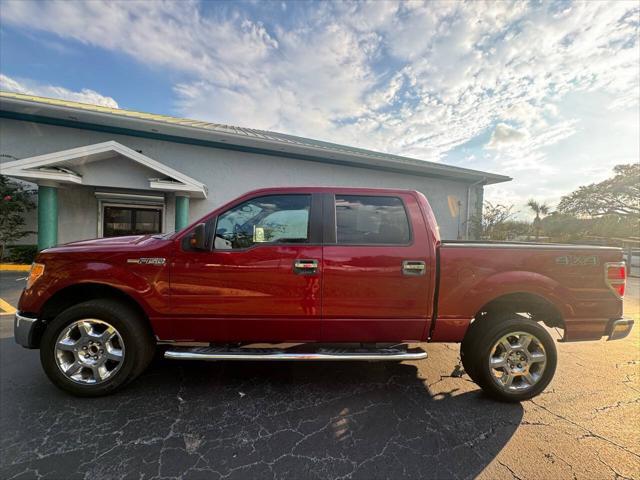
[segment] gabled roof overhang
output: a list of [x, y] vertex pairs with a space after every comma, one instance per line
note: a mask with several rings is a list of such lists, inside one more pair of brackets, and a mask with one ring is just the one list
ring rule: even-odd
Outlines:
[[207, 186], [194, 179], [151, 158], [114, 141], [99, 143], [50, 153], [9, 162], [2, 164], [2, 174], [8, 176], [34, 182], [50, 182], [62, 184], [86, 185], [82, 176], [73, 171], [73, 163], [85, 163], [104, 160], [119, 155], [156, 172], [159, 176], [148, 179], [150, 190], [163, 191], [181, 193], [197, 198], [207, 198]]

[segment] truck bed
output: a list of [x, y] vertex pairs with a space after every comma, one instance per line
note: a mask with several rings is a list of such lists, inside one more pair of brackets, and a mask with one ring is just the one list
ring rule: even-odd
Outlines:
[[[558, 326], [565, 328], [564, 340], [584, 340], [600, 338], [604, 335], [609, 319], [622, 317], [622, 300], [615, 295], [605, 281], [605, 263], [622, 261], [622, 252], [619, 248], [560, 244], [543, 244], [526, 242], [444, 241], [439, 246], [439, 289], [437, 301], [437, 318], [430, 338], [435, 341], [458, 341], [473, 317], [493, 302], [510, 297], [521, 300], [525, 297], [546, 305], [548, 316], [564, 319]], [[547, 324], [554, 325], [554, 318], [549, 318]]]

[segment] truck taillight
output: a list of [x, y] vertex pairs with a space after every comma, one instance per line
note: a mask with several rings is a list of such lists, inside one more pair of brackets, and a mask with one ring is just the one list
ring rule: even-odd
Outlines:
[[605, 280], [607, 284], [619, 298], [624, 297], [626, 284], [626, 264], [623, 262], [618, 262], [614, 263], [605, 263]]

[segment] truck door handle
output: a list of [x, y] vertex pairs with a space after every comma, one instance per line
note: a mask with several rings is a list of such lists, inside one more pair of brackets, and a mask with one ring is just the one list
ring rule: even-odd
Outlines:
[[426, 263], [423, 261], [407, 260], [402, 261], [402, 273], [405, 275], [410, 275], [417, 276], [424, 275], [426, 271]]
[[295, 274], [302, 275], [309, 275], [317, 273], [318, 267], [318, 261], [314, 259], [298, 259], [294, 261], [293, 270]]

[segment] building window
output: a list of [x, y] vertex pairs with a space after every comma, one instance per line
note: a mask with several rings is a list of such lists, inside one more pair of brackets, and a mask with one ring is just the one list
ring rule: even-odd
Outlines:
[[366, 196], [336, 195], [335, 200], [336, 212], [337, 244], [353, 244], [368, 245], [373, 244], [404, 245], [410, 242], [410, 229], [407, 215], [402, 200], [396, 197], [382, 196]]
[[162, 232], [162, 207], [104, 206], [103, 215], [103, 227], [102, 232], [104, 237], [111, 237], [127, 235], [153, 234]]

